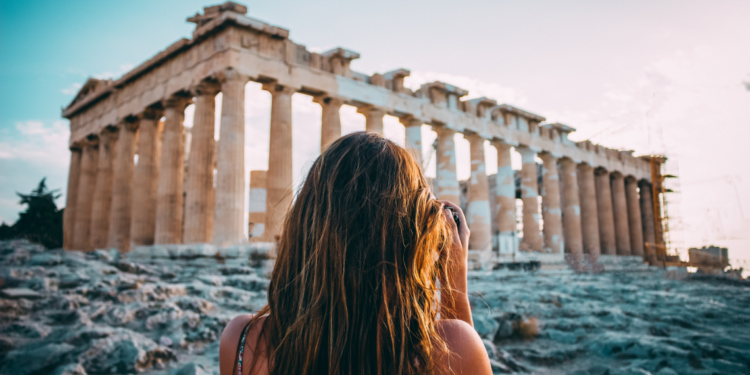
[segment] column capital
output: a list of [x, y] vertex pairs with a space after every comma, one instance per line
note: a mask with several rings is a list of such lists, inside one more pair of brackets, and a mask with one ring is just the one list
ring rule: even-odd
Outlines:
[[596, 168], [595, 169], [595, 175], [599, 175], [610, 174], [612, 173], [605, 168], [603, 167], [598, 167]]
[[205, 79], [190, 88], [190, 93], [194, 96], [216, 96], [221, 90], [221, 84], [217, 80], [211, 79]]
[[490, 140], [490, 142], [496, 149], [501, 150], [509, 150], [510, 148], [515, 146], [516, 145], [510, 143], [506, 140], [504, 139], [494, 138]]
[[108, 143], [116, 140], [118, 135], [117, 128], [116, 126], [106, 126], [100, 131], [99, 136], [101, 142], [104, 143]]
[[589, 164], [585, 162], [578, 164], [578, 168], [582, 170], [583, 171], [587, 172], [590, 170], [593, 172], [594, 167]]
[[534, 159], [538, 154], [538, 149], [530, 147], [524, 146], [519, 146], [515, 147], [516, 151], [522, 156], [522, 162], [525, 163], [534, 163]]
[[329, 96], [326, 94], [323, 94], [312, 97], [313, 102], [321, 105], [322, 106], [329, 106], [340, 107], [344, 104], [344, 100], [336, 97]]
[[163, 115], [164, 110], [156, 108], [150, 107], [145, 109], [144, 110], [144, 111], [139, 114], [140, 119], [153, 120], [159, 120]]
[[69, 145], [69, 149], [71, 152], [75, 152], [82, 151], [82, 150], [85, 145], [86, 141], [84, 140], [79, 140], [74, 142]]
[[163, 100], [162, 104], [164, 108], [174, 108], [180, 110], [184, 110], [188, 105], [192, 103], [192, 98], [185, 96], [177, 95], [173, 95], [168, 98]]
[[134, 131], [138, 129], [140, 122], [140, 116], [127, 116], [119, 121], [117, 124], [117, 128], [122, 128], [126, 129], [130, 131]]
[[638, 181], [635, 177], [631, 175], [626, 175], [628, 176], [624, 176], [625, 181], [629, 183], [638, 182]]
[[368, 116], [366, 115], [371, 115], [384, 116], [387, 112], [387, 110], [381, 107], [369, 105], [361, 107], [357, 107], [357, 113], [359, 113]]
[[518, 145], [514, 147], [516, 148], [516, 149], [519, 153], [526, 152], [532, 152], [536, 154], [542, 153], [542, 149], [533, 146], [527, 145]]
[[416, 117], [412, 115], [407, 115], [400, 118], [399, 117], [399, 122], [405, 126], [405, 127], [409, 127], [420, 126], [424, 123], [423, 119]]
[[464, 138], [470, 142], [470, 143], [477, 142], [481, 142], [483, 143], [486, 139], [486, 138], [477, 133], [463, 133]]
[[88, 134], [90, 135], [86, 136], [83, 140], [79, 141], [81, 147], [90, 147], [97, 146], [99, 143], [99, 135], [97, 134]]
[[274, 81], [275, 82], [270, 82], [262, 84], [262, 89], [271, 93], [272, 96], [279, 95], [293, 95], [297, 91], [295, 87], [281, 85]]
[[432, 129], [439, 135], [437, 136], [449, 137], [455, 135], [457, 131], [444, 125], [432, 125]]
[[554, 154], [547, 152], [540, 152], [542, 153], [538, 153], [538, 157], [544, 161], [546, 162], [549, 161], [556, 161], [561, 158], [560, 157]]
[[215, 74], [215, 79], [221, 84], [234, 81], [235, 82], [240, 81], [238, 82], [247, 83], [249, 80], [249, 76], [245, 75], [241, 73], [235, 69], [228, 67]]
[[611, 177], [612, 178], [618, 180], [623, 179], [624, 181], [624, 176], [621, 172], [617, 171], [614, 171], [610, 173]]
[[559, 159], [560, 164], [567, 164], [578, 165], [580, 162], [580, 160], [571, 158], [566, 156], [564, 156]]

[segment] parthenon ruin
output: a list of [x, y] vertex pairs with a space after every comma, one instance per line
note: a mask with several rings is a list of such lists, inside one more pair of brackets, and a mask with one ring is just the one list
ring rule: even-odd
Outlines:
[[[398, 116], [405, 129], [406, 146], [421, 163], [423, 157], [421, 127], [428, 124], [436, 133], [437, 168], [433, 185], [437, 198], [458, 202], [462, 193], [456, 173], [455, 137], [460, 132], [470, 144], [471, 176], [468, 182], [467, 219], [471, 230], [470, 257], [481, 263], [519, 252], [650, 257], [659, 243], [659, 218], [654, 211], [653, 162], [649, 156], [635, 157], [632, 152], [606, 148], [588, 141], [574, 142], [567, 136], [576, 129], [559, 123], [544, 123], [546, 118], [485, 97], [462, 100], [469, 92], [444, 82], [426, 83], [414, 92], [403, 84], [410, 72], [405, 69], [367, 75], [353, 71], [349, 64], [360, 55], [342, 47], [316, 54], [289, 39], [289, 31], [246, 16], [247, 7], [228, 1], [221, 5], [207, 7], [187, 21], [197, 24], [191, 39], [181, 39], [116, 80], [89, 79], [61, 115], [70, 120], [70, 163], [67, 202], [64, 214], [64, 248], [79, 250], [116, 248], [123, 252], [139, 246], [179, 244], [208, 244], [230, 246], [247, 243], [244, 226], [246, 208], [244, 155], [245, 125], [245, 85], [250, 81], [259, 82], [272, 96], [268, 171], [253, 171], [250, 191], [266, 191], [263, 199], [250, 198], [250, 221], [264, 220], [252, 238], [271, 243], [278, 234], [282, 218], [292, 201], [292, 94], [307, 94], [322, 107], [321, 151], [342, 134], [339, 110], [343, 104], [354, 106], [366, 117], [366, 131], [382, 132], [384, 115]], [[522, 236], [516, 234], [516, 187], [510, 152], [521, 154]], [[485, 141], [496, 147], [498, 170], [491, 184], [485, 168]], [[185, 108], [192, 103], [196, 106], [187, 159], [183, 122]], [[219, 141], [214, 140], [216, 110], [220, 110]], [[222, 92], [221, 109], [215, 108], [215, 97]], [[535, 159], [543, 160], [541, 176]]]

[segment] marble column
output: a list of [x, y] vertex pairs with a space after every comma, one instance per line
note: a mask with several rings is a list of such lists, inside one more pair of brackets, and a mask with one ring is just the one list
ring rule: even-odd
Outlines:
[[612, 194], [614, 206], [614, 210], [617, 255], [626, 256], [631, 255], [630, 233], [628, 219], [628, 209], [626, 197], [624, 177], [618, 172], [612, 173]]
[[165, 120], [162, 135], [162, 144], [158, 183], [156, 206], [155, 244], [178, 244], [182, 242], [183, 224], [183, 197], [185, 146], [184, 127], [184, 110], [191, 100], [187, 97], [173, 96], [163, 102]]
[[324, 96], [314, 97], [314, 101], [321, 105], [322, 109], [321, 118], [321, 153], [326, 150], [328, 146], [340, 138], [342, 133], [341, 128], [340, 109], [343, 104], [342, 99]]
[[539, 156], [543, 161], [544, 170], [543, 179], [543, 217], [544, 225], [543, 230], [544, 238], [544, 242], [546, 250], [552, 253], [564, 253], [564, 240], [562, 222], [562, 217], [560, 187], [557, 164], [558, 158], [548, 153], [544, 153]]
[[613, 207], [613, 197], [611, 189], [610, 174], [607, 170], [600, 168], [595, 170], [597, 201], [599, 220], [600, 241], [601, 247], [601, 254], [606, 255], [617, 255], [615, 223]]
[[469, 141], [471, 160], [471, 176], [469, 179], [469, 185], [468, 202], [466, 206], [466, 218], [471, 234], [469, 241], [469, 250], [478, 252], [481, 259], [486, 254], [492, 250], [492, 227], [490, 208], [490, 188], [484, 163], [484, 139], [476, 134], [467, 134], [463, 136]]
[[111, 127], [107, 127], [100, 132], [99, 139], [100, 137], [97, 171], [96, 185], [93, 197], [94, 202], [92, 210], [91, 225], [91, 246], [95, 249], [103, 249], [107, 247], [108, 243], [108, 237], [110, 213], [112, 200], [113, 184], [113, 168], [116, 144], [118, 135], [115, 128]]
[[132, 202], [134, 167], [134, 160], [139, 122], [137, 118], [131, 118], [123, 121], [118, 125], [118, 137], [116, 153], [114, 162], [112, 204], [109, 225], [108, 248], [115, 248], [122, 252], [130, 251], [131, 214], [133, 209]]
[[573, 254], [575, 260], [580, 261], [580, 257], [583, 253], [583, 240], [581, 218], [580, 196], [579, 191], [577, 173], [577, 163], [571, 159], [563, 158], [560, 162], [562, 173], [563, 192], [562, 193], [563, 229], [565, 237], [565, 253]]
[[81, 162], [76, 203], [76, 209], [73, 248], [76, 250], [83, 250], [88, 251], [93, 250], [91, 243], [91, 221], [94, 202], [92, 198], [95, 190], [97, 177], [98, 145], [98, 137], [91, 136], [82, 147]]
[[66, 204], [63, 216], [63, 248], [67, 250], [73, 250], [74, 248], [75, 221], [76, 205], [78, 193], [78, 187], [80, 176], [82, 150], [78, 147], [70, 147], [71, 154], [67, 189], [66, 192]]
[[511, 150], [512, 146], [501, 140], [496, 140], [492, 142], [497, 151], [497, 163], [495, 203], [496, 211], [496, 227], [495, 229], [498, 234], [498, 250], [500, 254], [510, 254], [515, 253], [516, 247], [516, 208], [515, 203], [516, 193], [514, 175], [511, 163]]
[[249, 80], [247, 76], [240, 74], [234, 70], [229, 69], [222, 72], [219, 78], [222, 94], [222, 103], [220, 125], [220, 133], [216, 158], [216, 188], [214, 194], [214, 212], [212, 242], [221, 246], [237, 244], [245, 240], [244, 230], [245, 188], [245, 86]]
[[383, 120], [386, 113], [384, 109], [378, 107], [370, 106], [362, 107], [357, 110], [357, 112], [363, 114], [366, 120], [366, 131], [371, 132], [376, 132], [382, 135], [384, 127]]
[[527, 251], [542, 251], [544, 246], [540, 231], [540, 220], [538, 196], [538, 184], [537, 165], [535, 159], [536, 155], [536, 151], [526, 147], [516, 147], [516, 150], [522, 155], [521, 185], [523, 208], [523, 237], [521, 243], [521, 249]]
[[405, 127], [405, 140], [406, 148], [413, 156], [419, 165], [423, 167], [423, 160], [422, 139], [421, 132], [422, 120], [414, 117], [409, 116], [400, 119], [400, 121]]
[[210, 200], [213, 195], [215, 137], [215, 98], [221, 87], [217, 82], [204, 81], [192, 89], [195, 100], [194, 121], [191, 136], [190, 152], [188, 159], [185, 193], [185, 211], [183, 243], [209, 243], [212, 239], [212, 233], [214, 214]]
[[292, 156], [293, 152], [292, 133], [292, 95], [296, 92], [294, 88], [271, 84], [263, 87], [271, 92], [272, 98], [269, 157], [269, 166], [266, 177], [266, 198], [266, 221], [264, 237], [266, 241], [276, 241], [282, 230], [285, 217], [292, 203], [293, 197], [293, 171]]
[[641, 219], [640, 204], [639, 200], [637, 182], [633, 177], [625, 178], [625, 185], [628, 213], [628, 219], [630, 235], [631, 255], [643, 257], [644, 253], [644, 248], [643, 233]]
[[437, 160], [436, 177], [437, 197], [441, 200], [447, 200], [456, 204], [460, 204], [460, 197], [461, 193], [456, 170], [455, 139], [454, 140], [455, 130], [441, 126], [432, 127], [437, 135]]
[[155, 237], [157, 195], [159, 183], [159, 165], [161, 158], [161, 141], [163, 124], [160, 120], [163, 111], [152, 109], [147, 109], [141, 115], [137, 147], [138, 160], [133, 177], [133, 192], [131, 222], [131, 246], [154, 245]]
[[261, 170], [252, 170], [250, 173], [249, 211], [248, 218], [249, 225], [248, 232], [251, 241], [262, 239], [265, 231], [266, 215], [266, 201], [267, 193], [266, 189], [267, 183], [267, 171]]
[[[467, 223], [471, 232], [469, 247], [470, 250], [477, 251], [481, 254], [486, 254], [492, 250], [491, 215], [489, 200], [489, 187], [488, 178], [486, 173], [484, 145], [485, 139], [477, 134], [468, 134], [464, 136], [470, 143], [471, 174], [468, 186]], [[414, 128], [420, 128], [414, 125]]]
[[584, 163], [579, 165], [579, 169], [581, 220], [583, 237], [584, 253], [597, 257], [600, 253], [600, 243], [598, 219], [598, 211], [596, 193], [596, 187], [594, 173], [594, 168], [589, 165]]
[[639, 185], [640, 191], [640, 200], [641, 214], [643, 233], [646, 256], [651, 265], [655, 265], [657, 261], [657, 255], [654, 249], [655, 241], [655, 225], [652, 195], [652, 185], [645, 181], [641, 181]]

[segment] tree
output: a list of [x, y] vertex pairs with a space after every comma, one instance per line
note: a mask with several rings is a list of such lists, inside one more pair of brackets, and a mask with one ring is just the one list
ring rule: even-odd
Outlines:
[[55, 202], [61, 195], [57, 193], [59, 189], [51, 190], [47, 189], [45, 176], [40, 182], [38, 186], [29, 194], [15, 193], [21, 198], [20, 204], [27, 206], [25, 211], [19, 213], [19, 219], [11, 227], [4, 224], [0, 230], [0, 239], [21, 238], [44, 245], [47, 249], [58, 248], [62, 246], [63, 234], [62, 226], [63, 210], [58, 210]]

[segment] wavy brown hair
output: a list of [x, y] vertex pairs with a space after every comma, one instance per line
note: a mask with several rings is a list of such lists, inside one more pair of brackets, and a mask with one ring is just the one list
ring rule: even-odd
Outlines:
[[[278, 244], [277, 258], [268, 292], [268, 304], [245, 327], [245, 331], [263, 315], [267, 314], [259, 339], [264, 339], [269, 350], [269, 369], [271, 374], [420, 374], [433, 372], [437, 356], [447, 352], [445, 344], [435, 329], [438, 311], [438, 280], [447, 280], [444, 260], [453, 240], [440, 203], [433, 199], [419, 165], [405, 149], [375, 133], [358, 132], [343, 137], [335, 142], [314, 162], [286, 218]], [[249, 369], [254, 370], [257, 355]]]

